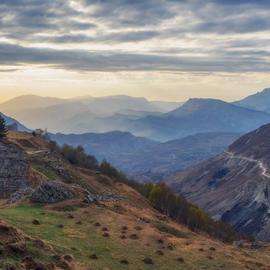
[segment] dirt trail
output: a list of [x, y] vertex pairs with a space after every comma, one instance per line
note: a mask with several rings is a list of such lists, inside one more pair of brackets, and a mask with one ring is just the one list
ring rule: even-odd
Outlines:
[[267, 178], [270, 178], [270, 174], [267, 173], [267, 169], [268, 170], [265, 166], [262, 161], [254, 159], [249, 157], [245, 157], [240, 155], [236, 155], [232, 152], [226, 151], [225, 152], [230, 158], [234, 159], [238, 159], [243, 160], [254, 163], [258, 163], [257, 164], [261, 170], [262, 171], [261, 175]]

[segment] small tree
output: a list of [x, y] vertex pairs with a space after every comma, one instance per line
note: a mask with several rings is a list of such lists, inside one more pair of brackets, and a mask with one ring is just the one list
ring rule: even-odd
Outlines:
[[0, 139], [6, 137], [8, 131], [7, 128], [5, 119], [0, 115]]

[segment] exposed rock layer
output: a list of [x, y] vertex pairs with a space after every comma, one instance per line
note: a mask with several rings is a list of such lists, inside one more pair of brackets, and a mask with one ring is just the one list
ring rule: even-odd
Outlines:
[[75, 197], [75, 193], [73, 192], [69, 186], [63, 183], [55, 181], [50, 181], [42, 183], [31, 195], [31, 199], [33, 202], [48, 203], [54, 203], [74, 198]]
[[0, 141], [0, 199], [8, 198], [10, 195], [19, 190], [25, 188], [29, 186], [29, 179], [28, 175], [29, 171], [29, 167], [26, 156], [22, 150], [18, 146], [6, 142]]

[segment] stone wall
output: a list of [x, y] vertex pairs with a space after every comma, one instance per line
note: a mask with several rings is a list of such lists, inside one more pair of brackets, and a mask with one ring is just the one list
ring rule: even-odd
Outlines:
[[0, 141], [0, 199], [7, 198], [12, 194], [20, 189], [28, 187], [29, 185], [28, 175], [29, 171], [29, 166], [26, 157], [23, 152], [20, 148], [13, 144], [8, 143]]

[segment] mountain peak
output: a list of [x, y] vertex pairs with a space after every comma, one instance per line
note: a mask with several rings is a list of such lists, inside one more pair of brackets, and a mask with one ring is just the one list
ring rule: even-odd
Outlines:
[[241, 100], [234, 102], [234, 104], [251, 109], [254, 109], [259, 111], [270, 112], [270, 88], [265, 88], [264, 90], [255, 94], [249, 96]]
[[205, 108], [207, 112], [208, 111], [212, 109], [216, 109], [221, 110], [219, 109], [225, 107], [229, 106], [233, 106], [232, 105], [228, 103], [221, 100], [208, 98], [191, 98], [185, 103], [181, 106], [174, 110], [166, 114], [168, 116], [181, 116], [194, 113], [201, 110], [205, 111]]
[[218, 103], [219, 104], [223, 104], [227, 102], [218, 99], [208, 98], [191, 98], [183, 105], [188, 104], [212, 104], [210, 103], [214, 104]]

